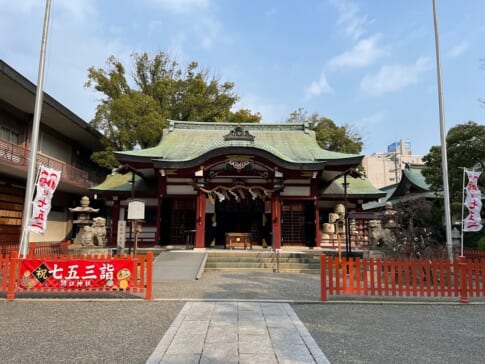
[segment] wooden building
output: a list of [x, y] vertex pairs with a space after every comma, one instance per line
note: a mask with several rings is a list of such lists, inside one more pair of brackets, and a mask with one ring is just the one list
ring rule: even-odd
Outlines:
[[321, 224], [337, 203], [346, 203], [356, 209], [365, 201], [373, 200], [382, 195], [374, 187], [364, 193], [340, 194], [330, 187], [342, 178], [353, 178], [349, 175], [359, 166], [363, 156], [326, 151], [320, 148], [308, 124], [243, 124], [170, 121], [169, 127], [164, 130], [160, 143], [152, 148], [114, 153], [121, 164], [120, 168], [107, 177], [103, 183], [90, 189], [112, 206], [111, 222], [113, 233], [110, 238], [111, 244], [116, 244], [117, 238], [116, 227], [119, 221], [127, 221], [127, 205], [131, 199], [142, 200], [145, 204], [145, 214], [140, 241], [164, 245], [194, 243], [195, 247], [226, 246], [235, 242], [249, 246], [260, 245], [278, 248], [294, 245], [301, 246], [319, 246]]
[[[53, 199], [47, 223], [46, 235], [30, 234], [31, 241], [60, 241], [70, 237], [71, 223], [72, 217], [68, 209], [79, 204], [80, 198], [88, 192], [89, 187], [102, 181], [107, 171], [98, 167], [90, 161], [91, 152], [103, 149], [100, 139], [101, 135], [89, 128], [87, 123], [49, 95], [44, 93], [40, 124], [37, 163], [62, 171], [62, 177]], [[0, 242], [18, 243], [20, 237], [27, 175], [29, 164], [33, 118], [35, 102], [36, 86], [6, 63], [0, 60]]]

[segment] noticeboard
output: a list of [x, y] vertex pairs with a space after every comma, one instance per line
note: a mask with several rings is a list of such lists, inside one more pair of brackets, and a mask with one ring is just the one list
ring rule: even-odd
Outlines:
[[137, 200], [133, 200], [128, 203], [128, 220], [144, 220], [145, 218], [145, 205], [144, 201]]

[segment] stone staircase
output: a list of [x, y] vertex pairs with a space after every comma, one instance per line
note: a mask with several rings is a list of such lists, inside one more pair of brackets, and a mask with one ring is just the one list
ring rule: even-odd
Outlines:
[[316, 274], [320, 274], [320, 268], [319, 253], [305, 252], [306, 253], [296, 252], [250, 251], [238, 251], [233, 250], [229, 251], [208, 252], [208, 257], [205, 266], [205, 271], [255, 272], [301, 273]]

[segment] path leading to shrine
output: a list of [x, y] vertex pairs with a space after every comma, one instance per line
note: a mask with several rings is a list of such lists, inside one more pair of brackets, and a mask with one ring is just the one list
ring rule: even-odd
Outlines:
[[156, 257], [153, 263], [153, 282], [178, 281], [192, 281], [200, 278], [202, 272], [204, 260], [208, 254], [204, 252], [184, 251], [169, 251], [161, 254]]

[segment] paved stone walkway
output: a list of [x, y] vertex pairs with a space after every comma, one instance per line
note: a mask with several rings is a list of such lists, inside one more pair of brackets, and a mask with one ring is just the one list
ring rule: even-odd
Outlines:
[[207, 253], [203, 252], [185, 251], [168, 251], [170, 252], [165, 252], [156, 257], [153, 263], [153, 282], [157, 282], [185, 280], [192, 281], [196, 279], [202, 264]]
[[288, 303], [250, 302], [246, 301], [216, 302], [203, 302], [188, 302], [175, 319], [146, 363], [150, 364], [159, 363], [207, 364], [256, 363], [330, 363]]

